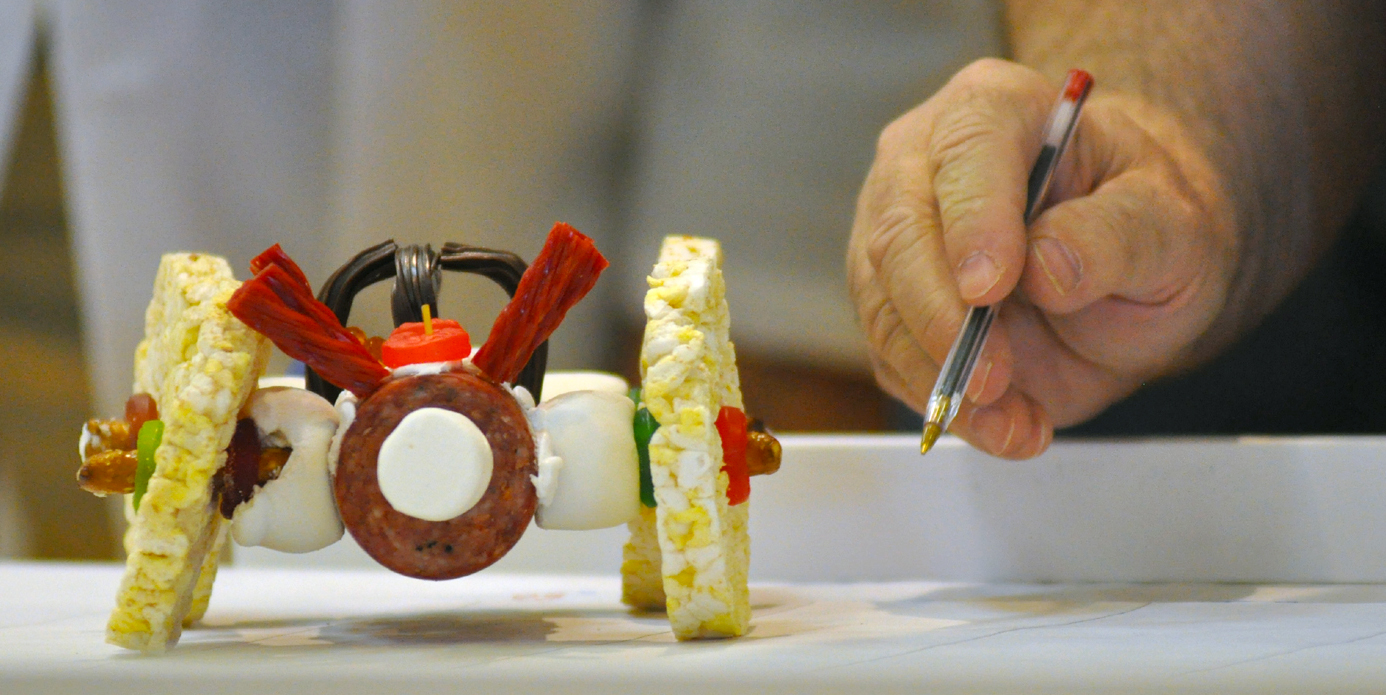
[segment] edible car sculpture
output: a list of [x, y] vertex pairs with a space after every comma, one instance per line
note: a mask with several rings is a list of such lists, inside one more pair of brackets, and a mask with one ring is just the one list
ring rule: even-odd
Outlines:
[[[741, 635], [749, 624], [747, 506], [750, 474], [774, 471], [780, 458], [777, 441], [743, 414], [716, 241], [686, 237], [667, 238], [644, 301], [648, 322], [641, 352], [642, 390], [630, 392], [615, 375], [569, 377], [563, 392], [544, 398], [546, 341], [608, 264], [586, 236], [559, 222], [531, 266], [509, 253], [447, 243], [441, 251], [386, 242], [361, 252], [333, 275], [316, 298], [303, 272], [276, 244], [251, 262], [254, 278], [238, 285], [224, 260], [203, 254], [169, 254], [162, 260], [136, 361], [137, 382], [124, 419], [89, 421], [82, 431], [80, 484], [98, 494], [128, 493], [127, 569], [108, 628], [109, 642], [145, 652], [165, 650], [206, 608], [224, 537], [292, 553], [329, 546], [347, 531], [372, 558], [399, 574], [430, 580], [458, 578], [490, 566], [513, 547], [533, 519], [540, 527], [579, 530], [629, 524], [632, 534], [622, 565], [624, 600], [639, 609], [666, 609], [679, 639]], [[479, 273], [499, 283], [512, 297], [478, 350], [458, 322], [434, 317], [443, 269]], [[357, 291], [392, 276], [395, 331], [383, 340], [345, 326]], [[255, 387], [268, 355], [268, 341], [308, 367], [307, 388]]]

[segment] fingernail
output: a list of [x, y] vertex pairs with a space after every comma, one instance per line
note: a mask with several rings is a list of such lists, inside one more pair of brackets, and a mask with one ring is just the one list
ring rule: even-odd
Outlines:
[[973, 433], [986, 444], [995, 445], [994, 447], [986, 447], [990, 453], [999, 455], [1007, 450], [1014, 435], [1015, 427], [1015, 418], [1001, 408], [995, 407], [986, 407], [975, 410], [969, 421], [969, 425]]
[[1082, 270], [1081, 263], [1077, 256], [1062, 242], [1052, 237], [1036, 239], [1031, 245], [1031, 251], [1039, 265], [1059, 295], [1066, 295], [1074, 290], [1080, 282]]
[[985, 252], [979, 251], [967, 257], [960, 265], [958, 270], [959, 290], [961, 297], [968, 302], [986, 294], [1000, 280], [1000, 274], [994, 261], [990, 255]]
[[975, 371], [969, 384], [968, 383], [967, 394], [968, 399], [975, 403], [981, 396], [985, 390], [988, 379], [994, 365], [993, 360], [987, 360], [983, 367]]

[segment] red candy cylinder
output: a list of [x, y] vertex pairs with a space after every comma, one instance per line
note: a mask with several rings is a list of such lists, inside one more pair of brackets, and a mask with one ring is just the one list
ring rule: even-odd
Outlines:
[[396, 368], [411, 364], [460, 360], [470, 356], [472, 348], [469, 335], [456, 321], [447, 319], [433, 319], [431, 323], [432, 333], [428, 335], [422, 322], [404, 323], [393, 331], [381, 347], [381, 359], [387, 367]]
[[748, 438], [747, 427], [747, 419], [743, 410], [729, 406], [725, 406], [720, 409], [715, 425], [722, 441], [724, 464], [721, 470], [727, 473], [729, 479], [727, 491], [728, 504], [733, 506], [746, 502], [750, 495], [750, 479], [746, 456]]

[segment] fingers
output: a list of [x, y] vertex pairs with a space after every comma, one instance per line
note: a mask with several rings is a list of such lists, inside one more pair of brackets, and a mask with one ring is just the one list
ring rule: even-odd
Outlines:
[[1026, 182], [1056, 88], [1025, 68], [998, 61], [981, 61], [960, 72], [943, 90], [886, 129], [859, 201], [848, 260], [853, 290], [878, 378], [887, 391], [921, 411], [968, 308], [1005, 301], [951, 431], [988, 453], [1015, 458], [1036, 455], [1049, 445], [1055, 421], [1067, 425], [1089, 418], [1154, 375], [1163, 374], [1201, 337], [1221, 310], [1236, 267], [1237, 232], [1215, 176], [1198, 147], [1180, 133], [1179, 124], [1140, 103], [1096, 98], [1090, 102], [1052, 184], [1049, 207], [1027, 231], [1022, 220]]
[[[863, 330], [879, 361], [893, 369], [899, 391], [892, 394], [922, 410], [938, 374], [938, 367], [950, 348], [962, 320], [963, 309], [948, 291], [946, 269], [934, 262], [939, 256], [912, 249], [926, 243], [917, 224], [895, 223], [887, 220], [890, 230], [876, 234], [868, 241], [860, 242], [857, 235], [849, 246], [849, 276], [853, 295]], [[995, 325], [977, 365], [966, 396], [975, 403], [985, 404], [993, 402], [1004, 392], [1009, 382], [1013, 362], [1005, 330]], [[932, 278], [936, 292], [920, 291], [909, 278]], [[933, 320], [925, 321], [922, 333], [910, 327], [910, 318], [932, 315]], [[940, 317], [950, 323], [937, 328]], [[896, 259], [901, 253], [913, 258]]]
[[[1008, 345], [1005, 322], [997, 321], [968, 390], [970, 402], [964, 402], [949, 431], [989, 454], [1015, 459], [1028, 458], [1043, 452], [1052, 440], [1053, 426], [1045, 411], [1036, 401], [1005, 385], [1011, 375], [1007, 372], [1002, 379], [996, 364], [1009, 365], [1010, 359], [1003, 361], [988, 357], [995, 344]], [[853, 282], [854, 293], [868, 305], [875, 301], [876, 313], [871, 321], [864, 321], [869, 336], [885, 336], [870, 340], [868, 350], [875, 375], [883, 390], [918, 412], [923, 412], [927, 404], [928, 388], [917, 388], [916, 384], [932, 384], [938, 371], [911, 338], [883, 293], [868, 280]]]
[[[960, 72], [939, 94], [883, 131], [874, 164], [860, 195], [848, 258], [851, 289], [868, 342], [875, 372], [884, 389], [917, 410], [923, 410], [941, 365], [957, 335], [968, 305], [996, 304], [1014, 289], [1025, 267], [1026, 233], [1023, 221], [1026, 182], [1046, 113], [1058, 91], [1034, 71], [999, 61], [982, 61]], [[1036, 402], [1010, 389], [1013, 364], [1007, 329], [998, 321], [980, 357], [954, 431], [989, 453], [1014, 457], [1032, 456], [1046, 447], [1052, 428]], [[984, 406], [976, 432], [968, 423], [977, 406]]]
[[[1141, 376], [1105, 367], [1084, 355], [1060, 335], [1062, 329], [1054, 325], [1052, 316], [1048, 316], [1032, 305], [1010, 303], [1005, 306], [1006, 327], [1015, 337], [1015, 361], [1026, 367], [1013, 375], [1013, 387], [1039, 404], [1053, 426], [1061, 427], [1076, 424], [1091, 418], [1112, 402], [1132, 392], [1140, 384]], [[1099, 330], [1090, 333], [1095, 341], [1104, 345], [1112, 342], [1111, 331]], [[1109, 322], [1102, 327], [1109, 328], [1115, 323]]]
[[927, 149], [945, 246], [961, 300], [978, 307], [995, 303], [1009, 295], [1020, 277], [1025, 260], [1025, 227], [1023, 218], [1028, 174], [1039, 147], [1041, 127], [1057, 92], [1041, 76], [1027, 68], [1001, 61], [980, 61], [960, 72], [940, 93], [935, 102], [939, 104]]
[[[865, 258], [882, 294], [881, 300], [891, 302], [912, 339], [916, 341], [934, 366], [942, 362], [963, 319], [965, 308], [958, 299], [939, 234], [939, 224], [930, 193], [909, 191], [908, 174], [883, 167], [872, 171], [859, 203], [854, 235], [863, 238]], [[877, 335], [868, 333], [874, 341]]]
[[974, 446], [992, 455], [1013, 459], [1031, 458], [1043, 452], [1052, 441], [1053, 427], [1042, 407], [1027, 395], [1012, 389], [994, 404], [982, 408], [971, 407], [960, 414], [959, 419], [966, 422], [966, 429], [953, 428], [960, 436]]
[[[860, 237], [854, 236], [848, 247], [848, 274], [849, 286], [868, 345], [874, 369], [883, 388], [894, 397], [921, 411], [925, 408], [929, 394], [938, 375], [938, 362], [928, 354], [907, 327], [898, 309], [882, 285]], [[977, 369], [968, 385], [967, 396], [973, 403], [988, 404], [994, 402], [1004, 393], [1010, 380], [1012, 360], [1007, 329], [997, 321], [980, 357]]]
[[[896, 121], [881, 134], [876, 160], [859, 199], [853, 236], [874, 268], [876, 281], [903, 323], [903, 327], [935, 366], [943, 361], [961, 325], [967, 303], [981, 305], [998, 302], [1015, 288], [1025, 263], [1025, 230], [1023, 222], [1025, 183], [1047, 109], [1057, 91], [1036, 72], [1004, 61], [988, 60], [968, 66], [928, 102]], [[1009, 353], [1003, 339], [992, 341], [991, 376], [979, 382], [975, 395], [984, 403], [1004, 392], [1010, 369]]]
[[[1052, 441], [1053, 426], [1043, 407], [1016, 389], [1009, 389], [992, 404], [985, 406], [965, 402], [948, 431], [980, 450], [992, 455], [1014, 459], [1030, 458], [1042, 453]], [[918, 412], [922, 412], [926, 404], [920, 401], [905, 379], [888, 363], [872, 352], [872, 363], [877, 379], [884, 391]]]
[[[1031, 398], [1008, 386], [1010, 361], [991, 357], [997, 344], [1008, 345], [1007, 327], [998, 320], [967, 391], [971, 402], [964, 403], [950, 430], [982, 451], [1007, 458], [1029, 458], [1043, 452], [1052, 440], [1053, 426], [1043, 408]], [[929, 389], [937, 375], [937, 369], [907, 332], [890, 302], [873, 282], [853, 272], [853, 289], [862, 307], [874, 313], [862, 315], [869, 339], [868, 351], [877, 380], [883, 390], [918, 412], [926, 410]]]
[[[879, 381], [888, 392], [921, 411], [969, 307], [999, 303], [1018, 287], [1030, 289], [1046, 311], [1054, 307], [1074, 313], [1121, 288], [1135, 296], [1155, 298], [1168, 274], [1148, 261], [1165, 257], [1168, 232], [1154, 237], [1127, 236], [1113, 244], [1110, 233], [1157, 196], [1145, 182], [1121, 180], [1131, 149], [1098, 131], [1077, 137], [1074, 147], [1086, 139], [1086, 156], [1065, 158], [1055, 184], [1055, 198], [1077, 200], [1092, 193], [1112, 196], [1103, 208], [1105, 224], [1083, 208], [1050, 210], [1050, 233], [1031, 242], [1023, 218], [1028, 177], [1057, 88], [1030, 69], [1000, 61], [980, 61], [962, 71], [939, 93], [889, 126], [880, 137], [876, 159], [859, 198], [849, 255], [852, 289]], [[1035, 455], [1047, 447], [1053, 432], [1046, 395], [1019, 383], [1013, 341], [1034, 338], [1014, 335], [1004, 317], [995, 323], [952, 430], [985, 452], [1017, 458]], [[1065, 369], [1080, 369], [1084, 359], [1052, 332], [1045, 334], [1047, 351], [1061, 350]], [[1109, 189], [1094, 191], [1097, 181], [1106, 181]], [[1181, 223], [1177, 217], [1165, 222], [1171, 230]]]
[[862, 235], [854, 234], [848, 246], [847, 271], [850, 290], [878, 379], [891, 395], [921, 411], [937, 373], [936, 364], [907, 329], [896, 306], [879, 281], [879, 277], [864, 248], [866, 241]]

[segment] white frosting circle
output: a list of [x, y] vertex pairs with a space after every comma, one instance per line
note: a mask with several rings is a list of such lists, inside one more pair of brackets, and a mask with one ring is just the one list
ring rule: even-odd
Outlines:
[[492, 477], [493, 459], [489, 442], [474, 422], [462, 414], [450, 410], [429, 407], [416, 410], [407, 415], [381, 445], [376, 468], [377, 480], [383, 495], [392, 507], [403, 514], [428, 521], [446, 521], [467, 512], [483, 497]]

